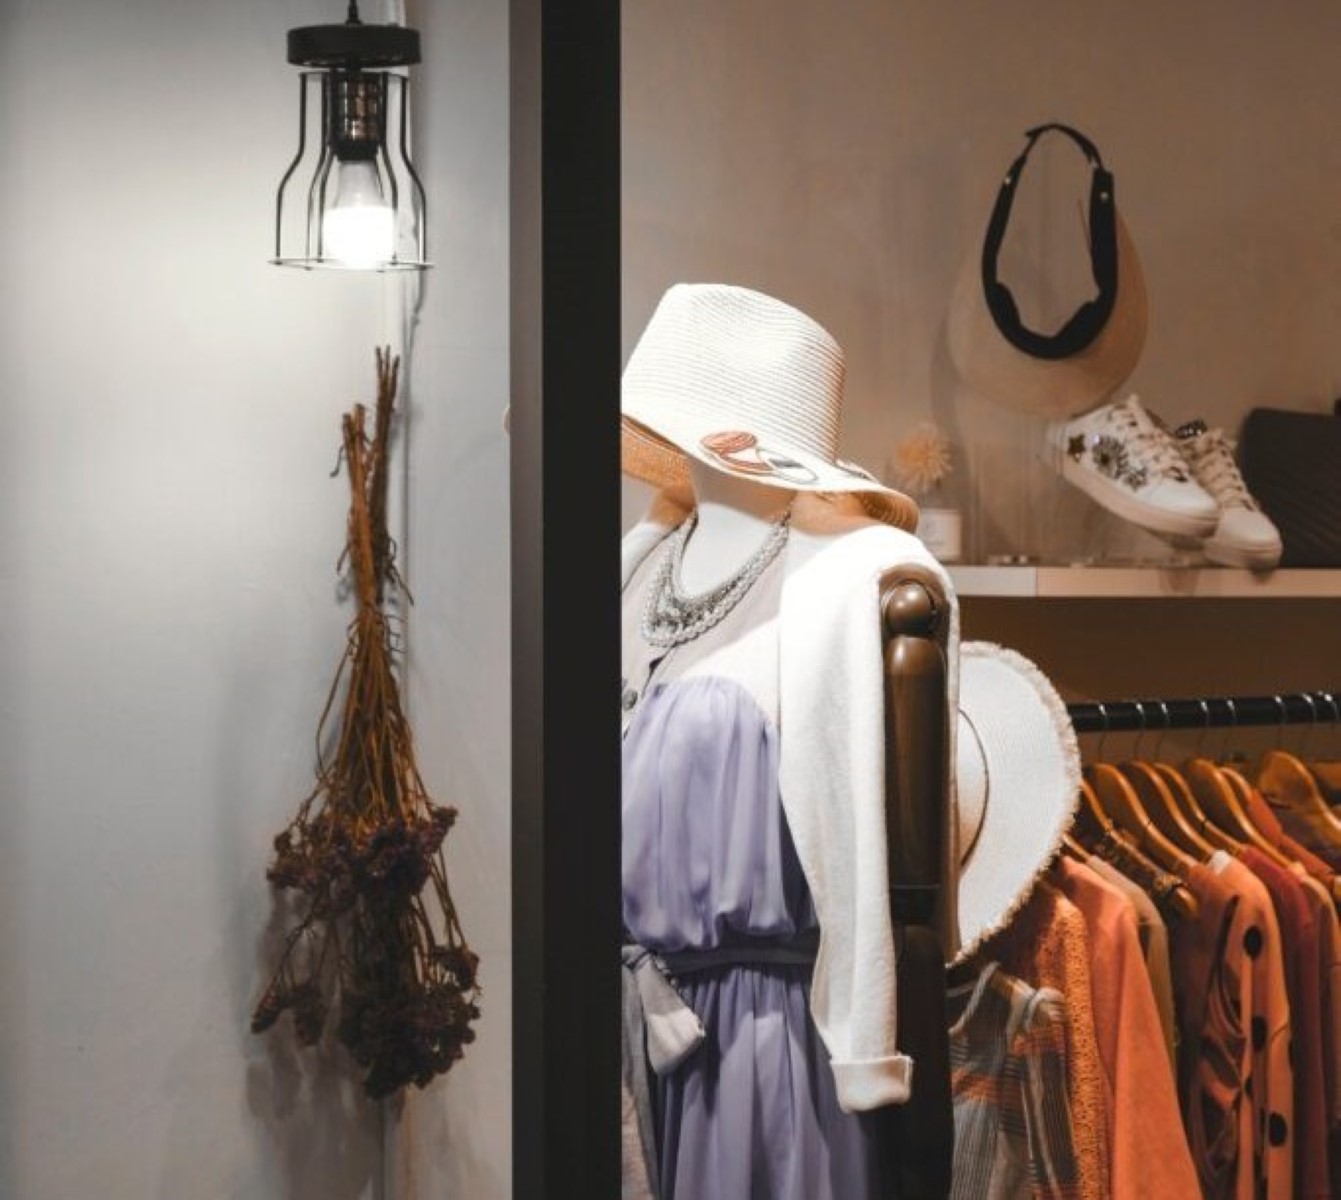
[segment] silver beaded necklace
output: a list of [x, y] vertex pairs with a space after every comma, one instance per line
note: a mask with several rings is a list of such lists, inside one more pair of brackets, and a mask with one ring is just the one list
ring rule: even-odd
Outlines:
[[652, 645], [666, 649], [692, 640], [720, 623], [736, 606], [781, 550], [788, 537], [790, 508], [773, 525], [763, 544], [735, 574], [708, 592], [691, 596], [680, 590], [679, 579], [684, 549], [696, 525], [697, 513], [692, 514], [674, 533], [658, 567], [647, 596], [641, 627], [643, 638]]

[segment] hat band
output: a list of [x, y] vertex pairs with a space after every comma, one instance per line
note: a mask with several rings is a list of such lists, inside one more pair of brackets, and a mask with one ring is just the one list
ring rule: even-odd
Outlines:
[[[984, 826], [990, 797], [990, 777], [987, 757], [981, 735], [971, 717], [961, 707], [959, 714], [961, 722], [960, 739], [961, 753], [958, 758], [957, 775], [956, 809], [959, 863], [962, 867], [971, 857]], [[965, 729], [970, 736], [964, 737]]]
[[[982, 280], [986, 304], [998, 330], [1014, 347], [1034, 357], [1049, 360], [1066, 359], [1082, 352], [1097, 339], [1111, 316], [1117, 300], [1118, 264], [1113, 176], [1104, 166], [1098, 150], [1088, 138], [1065, 124], [1052, 123], [1027, 131], [1027, 147], [1013, 162], [1001, 186], [988, 226], [982, 257]], [[1088, 222], [1091, 266], [1099, 294], [1095, 299], [1082, 303], [1062, 327], [1054, 334], [1042, 334], [1025, 326], [1011, 291], [999, 278], [998, 260], [1012, 208], [1016, 185], [1029, 156], [1041, 135], [1051, 129], [1066, 134], [1083, 150], [1092, 167]]]
[[748, 475], [777, 478], [791, 484], [808, 485], [818, 481], [817, 472], [786, 454], [760, 445], [755, 434], [742, 431], [725, 431], [706, 435], [700, 441], [701, 448], [722, 466]]

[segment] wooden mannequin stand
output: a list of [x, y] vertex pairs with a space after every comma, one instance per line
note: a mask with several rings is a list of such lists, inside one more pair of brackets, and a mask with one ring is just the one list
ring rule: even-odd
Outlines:
[[942, 1200], [950, 1191], [954, 1133], [951, 1097], [946, 996], [946, 961], [956, 920], [953, 881], [946, 656], [948, 606], [939, 581], [928, 573], [902, 568], [882, 580], [881, 600], [884, 634], [886, 816], [891, 907], [898, 965], [897, 998], [901, 1049], [915, 1060], [912, 1098], [888, 1111], [887, 1168], [894, 1200]]

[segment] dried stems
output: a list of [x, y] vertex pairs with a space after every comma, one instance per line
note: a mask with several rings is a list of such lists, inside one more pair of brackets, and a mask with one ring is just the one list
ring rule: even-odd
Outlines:
[[[448, 884], [441, 844], [458, 814], [430, 799], [416, 765], [412, 735], [401, 705], [389, 621], [382, 605], [388, 586], [404, 590], [394, 565], [394, 545], [387, 531], [388, 443], [400, 362], [383, 349], [377, 351], [378, 394], [371, 441], [362, 404], [342, 419], [343, 449], [351, 490], [346, 556], [353, 578], [357, 607], [342, 660], [319, 723], [317, 784], [274, 844], [276, 854], [267, 878], [296, 895], [301, 917], [286, 937], [278, 966], [253, 1015], [252, 1030], [260, 1034], [291, 1009], [299, 1042], [310, 1046], [321, 1039], [330, 1011], [337, 1010], [336, 1034], [364, 1072], [364, 1089], [371, 1097], [386, 1097], [412, 1082], [421, 1088], [459, 1059], [475, 1035], [470, 1025], [478, 1016], [477, 957], [465, 942]], [[328, 757], [320, 751], [342, 696], [336, 747]]]

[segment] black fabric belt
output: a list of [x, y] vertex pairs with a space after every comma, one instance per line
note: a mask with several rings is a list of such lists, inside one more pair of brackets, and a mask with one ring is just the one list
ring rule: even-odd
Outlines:
[[816, 959], [819, 939], [817, 930], [782, 941], [759, 939], [700, 950], [687, 950], [653, 955], [665, 973], [677, 977], [724, 967], [812, 966]]

